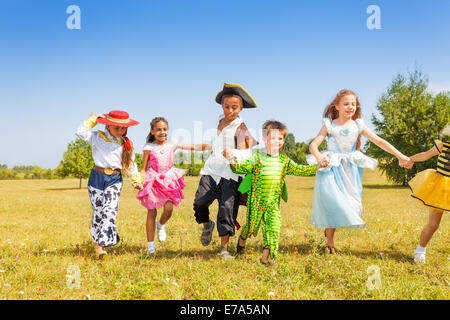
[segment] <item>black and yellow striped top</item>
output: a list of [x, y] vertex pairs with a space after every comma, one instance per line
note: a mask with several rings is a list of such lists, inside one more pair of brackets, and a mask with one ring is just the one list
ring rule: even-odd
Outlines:
[[450, 177], [450, 143], [447, 142], [435, 141], [435, 146], [438, 150], [440, 153], [439, 158], [438, 156], [437, 172], [447, 177]]

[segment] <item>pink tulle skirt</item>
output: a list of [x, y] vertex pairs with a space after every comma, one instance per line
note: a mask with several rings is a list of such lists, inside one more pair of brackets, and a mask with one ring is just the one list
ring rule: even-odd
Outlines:
[[146, 179], [142, 189], [137, 194], [137, 199], [140, 200], [142, 205], [148, 209], [157, 209], [163, 207], [167, 201], [172, 202], [175, 206], [179, 206], [184, 197], [182, 190], [185, 186], [183, 177], [185, 170], [173, 167], [164, 173], [159, 173], [150, 168], [146, 171]]

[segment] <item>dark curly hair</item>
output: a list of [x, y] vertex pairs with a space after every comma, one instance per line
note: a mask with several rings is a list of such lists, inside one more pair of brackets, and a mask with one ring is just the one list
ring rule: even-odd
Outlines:
[[[157, 117], [153, 119], [150, 124], [150, 129], [152, 130], [157, 123], [161, 121], [166, 123], [168, 127], [168, 122], [165, 118], [161, 117]], [[146, 139], [146, 142], [149, 143], [153, 143], [155, 140], [155, 138], [153, 134], [151, 134], [151, 131], [150, 131]]]

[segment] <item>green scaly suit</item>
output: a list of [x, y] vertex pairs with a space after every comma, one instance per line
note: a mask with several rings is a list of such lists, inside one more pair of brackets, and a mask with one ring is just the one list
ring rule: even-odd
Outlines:
[[239, 190], [248, 189], [247, 212], [247, 220], [241, 232], [241, 237], [244, 241], [249, 237], [257, 235], [260, 226], [262, 226], [263, 239], [264, 247], [270, 246], [270, 257], [275, 258], [278, 250], [279, 238], [281, 223], [280, 201], [282, 197], [287, 202], [287, 192], [285, 184], [285, 179], [286, 175], [304, 176], [314, 176], [316, 173], [316, 165], [300, 165], [296, 163], [287, 156], [283, 154], [276, 156], [271, 156], [264, 153], [256, 152], [251, 158], [239, 164], [235, 159], [235, 164], [231, 165], [231, 169], [234, 173], [241, 174], [248, 174], [243, 183], [245, 187]]

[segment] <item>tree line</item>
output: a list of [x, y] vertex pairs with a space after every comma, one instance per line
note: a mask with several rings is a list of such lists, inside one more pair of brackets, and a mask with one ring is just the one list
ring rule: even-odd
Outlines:
[[22, 166], [15, 166], [9, 169], [6, 164], [0, 164], [0, 180], [12, 180], [35, 179], [49, 179], [62, 178], [57, 174], [55, 169], [48, 169], [42, 168], [36, 165]]
[[[450, 92], [446, 91], [435, 94], [428, 91], [428, 79], [421, 71], [417, 70], [406, 75], [398, 74], [387, 89], [379, 98], [376, 106], [378, 113], [371, 116], [371, 120], [377, 134], [391, 143], [406, 155], [410, 155], [427, 150], [432, 147], [434, 139], [439, 139], [439, 132], [450, 122]], [[53, 179], [70, 177], [79, 179], [81, 188], [82, 179], [87, 179], [94, 164], [90, 146], [84, 141], [78, 139], [69, 143], [62, 160], [56, 169], [43, 169], [38, 166], [16, 166], [10, 169], [5, 165], [0, 165], [0, 179]], [[392, 183], [405, 185], [418, 172], [428, 168], [435, 168], [437, 164], [436, 157], [424, 162], [416, 164], [411, 171], [399, 167], [396, 158], [367, 141], [361, 150], [379, 161], [378, 167]], [[175, 153], [174, 163], [177, 167], [186, 169], [186, 175], [193, 176], [198, 176], [210, 152], [180, 152]], [[284, 152], [292, 159], [300, 164], [306, 164], [306, 156], [309, 152], [309, 141], [303, 142], [296, 142], [294, 134], [288, 133], [284, 147]], [[140, 171], [142, 163], [142, 154], [136, 153], [136, 164]], [[326, 141], [324, 141], [318, 150], [326, 150]]]

